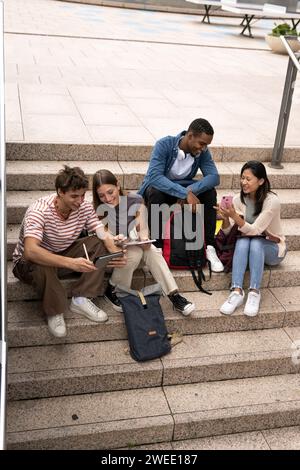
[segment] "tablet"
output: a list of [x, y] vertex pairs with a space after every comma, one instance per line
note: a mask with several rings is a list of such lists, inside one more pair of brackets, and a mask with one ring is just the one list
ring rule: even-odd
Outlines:
[[94, 263], [97, 268], [103, 267], [104, 266], [111, 260], [115, 258], [121, 257], [125, 254], [124, 253], [123, 251], [118, 251], [120, 252], [110, 253], [95, 258]]

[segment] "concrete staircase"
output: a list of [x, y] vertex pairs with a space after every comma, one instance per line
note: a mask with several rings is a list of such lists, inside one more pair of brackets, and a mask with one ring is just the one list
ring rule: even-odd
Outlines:
[[[11, 260], [8, 265], [9, 361], [8, 448], [13, 449], [93, 449], [130, 448], [164, 449], [245, 448], [251, 449], [300, 448], [300, 371], [294, 342], [300, 338], [300, 240], [300, 152], [296, 148], [285, 151], [284, 170], [268, 169], [272, 186], [282, 200], [282, 218], [290, 252], [281, 266], [265, 270], [263, 281], [263, 298], [260, 313], [256, 318], [245, 318], [241, 309], [227, 319], [217, 310], [228, 294], [230, 274], [214, 274], [206, 287], [214, 291], [211, 297], [198, 293], [188, 272], [174, 272], [179, 287], [198, 307], [188, 319], [173, 311], [167, 299], [162, 302], [169, 331], [179, 331], [184, 335], [183, 342], [174, 347], [171, 354], [161, 359], [144, 363], [135, 363], [128, 353], [125, 328], [122, 316], [98, 299], [110, 316], [108, 322], [97, 325], [69, 312], [66, 316], [68, 336], [61, 341], [49, 335], [36, 292], [29, 286], [23, 285], [11, 274]], [[9, 261], [18, 236], [19, 225], [27, 207], [40, 196], [52, 192], [55, 175], [64, 163], [81, 166], [90, 177], [99, 168], [108, 168], [118, 176], [126, 190], [138, 189], [148, 164], [150, 147], [20, 144], [9, 143], [7, 147], [8, 257]], [[244, 161], [253, 157], [268, 162], [271, 152], [268, 148], [219, 148], [212, 149], [221, 177], [219, 195], [238, 191], [240, 169]], [[134, 279], [135, 288], [139, 288], [152, 282], [151, 276], [138, 271]]]

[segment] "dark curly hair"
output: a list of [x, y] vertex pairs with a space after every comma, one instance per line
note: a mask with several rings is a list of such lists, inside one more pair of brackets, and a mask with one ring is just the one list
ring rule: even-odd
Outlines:
[[55, 185], [56, 191], [60, 190], [64, 193], [70, 190], [87, 189], [89, 184], [87, 176], [84, 174], [83, 170], [79, 167], [70, 167], [64, 164], [64, 168], [60, 171], [56, 177], [55, 181]]

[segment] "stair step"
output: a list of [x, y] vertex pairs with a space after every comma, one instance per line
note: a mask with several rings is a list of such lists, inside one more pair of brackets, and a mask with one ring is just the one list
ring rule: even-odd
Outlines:
[[[42, 162], [63, 160], [68, 161], [74, 161], [78, 160], [85, 161], [124, 161], [129, 160], [148, 161], [153, 147], [152, 145], [92, 144], [72, 144], [50, 143], [36, 143], [10, 142], [6, 144], [6, 157], [8, 161], [38, 161]], [[298, 153], [293, 148], [287, 150], [286, 159], [297, 158]], [[267, 149], [261, 148], [262, 158], [270, 159], [271, 149]], [[216, 147], [216, 154], [223, 153], [222, 148]]]
[[8, 403], [8, 449], [104, 449], [125, 447], [142, 444], [173, 441], [251, 431], [300, 425], [300, 399], [299, 392], [300, 374], [283, 375], [159, 387], [30, 400], [14, 401]]
[[[72, 161], [76, 160], [91, 161], [131, 161], [135, 160], [140, 161], [149, 161], [153, 145], [107, 144], [79, 144], [45, 143], [8, 142], [6, 145], [6, 157], [8, 161], [56, 161], [63, 160]], [[241, 161], [256, 160], [266, 162], [271, 160], [273, 148], [266, 146], [261, 147], [255, 146], [249, 146], [245, 147], [237, 146], [216, 146], [212, 145], [209, 147], [215, 161]], [[283, 157], [283, 165], [287, 162], [300, 162], [300, 152], [298, 147], [284, 148]]]
[[[134, 448], [134, 450], [175, 450], [180, 451], [184, 450], [189, 451], [192, 449], [196, 451], [203, 450], [287, 450], [300, 450], [300, 426], [289, 427], [257, 431], [223, 435], [203, 438], [169, 442], [139, 446]], [[129, 450], [124, 448], [118, 450]]]
[[[250, 319], [243, 314], [243, 307], [241, 307], [231, 316], [220, 315], [219, 308], [228, 296], [228, 291], [217, 291], [209, 298], [204, 294], [197, 292], [183, 293], [187, 298], [195, 303], [196, 309], [188, 318], [173, 310], [169, 300], [164, 297], [161, 302], [169, 332], [178, 331], [185, 335], [217, 333], [239, 331], [269, 329], [300, 326], [300, 291], [292, 287], [263, 289], [261, 305], [259, 315]], [[98, 305], [108, 313], [109, 320], [104, 323], [94, 323], [69, 311], [65, 315], [68, 333], [67, 337], [60, 339], [54, 338], [49, 332], [42, 312], [41, 303], [37, 301], [8, 302], [8, 343], [10, 347], [17, 347], [59, 344], [65, 344], [102, 341], [124, 340], [127, 336], [122, 314], [114, 311], [110, 305], [105, 302], [102, 298], [98, 298]]]
[[[262, 282], [262, 288], [270, 287], [289, 286], [296, 286], [300, 285], [300, 251], [291, 251], [287, 253], [286, 257], [280, 265], [272, 267], [265, 266]], [[8, 262], [7, 301], [31, 300], [40, 298], [32, 286], [23, 283], [14, 277], [12, 271], [12, 263]], [[204, 283], [205, 288], [212, 291], [228, 289], [231, 282], [231, 273], [212, 273], [211, 279], [208, 279], [208, 274], [206, 269], [205, 271], [208, 281]], [[172, 270], [175, 279], [180, 290], [190, 292], [197, 290], [190, 272], [183, 270]], [[140, 288], [155, 282], [150, 274], [145, 275], [142, 271], [138, 271], [134, 274], [133, 283], [133, 288]], [[62, 281], [67, 289], [72, 285], [72, 279], [66, 279]], [[245, 278], [245, 286], [249, 285], [249, 272], [247, 272]]]
[[[111, 171], [116, 175], [124, 189], [138, 189], [142, 182], [148, 167], [148, 162], [132, 161], [128, 162], [100, 161], [47, 161], [43, 162], [35, 161], [7, 161], [7, 190], [53, 190], [54, 186], [55, 176], [64, 164], [82, 167], [91, 180], [94, 173], [100, 169], [107, 169]], [[268, 168], [268, 175], [273, 189], [288, 188], [295, 189], [300, 187], [300, 163], [285, 163], [284, 169], [280, 169]], [[218, 162], [216, 163], [220, 176], [220, 181], [219, 189], [225, 189], [227, 188], [236, 189], [240, 188], [240, 171], [244, 162]]]
[[19, 348], [10, 348], [8, 359], [8, 399], [15, 400], [119, 390], [132, 389], [169, 385], [272, 375], [295, 373], [300, 371], [300, 365], [291, 361], [292, 342], [300, 338], [300, 328], [258, 330], [184, 336], [182, 342], [172, 349], [170, 354], [160, 359], [139, 364], [134, 361], [129, 354], [127, 341], [111, 341]]
[[[282, 219], [282, 224], [284, 233], [286, 237], [286, 241], [288, 250], [300, 250], [300, 218], [296, 218], [294, 219]], [[19, 238], [20, 224], [9, 224], [7, 227], [7, 259], [12, 261], [12, 255]]]
[[[50, 191], [8, 191], [7, 196], [7, 224], [17, 224], [21, 223], [27, 209], [30, 205], [42, 197], [48, 196], [54, 193], [53, 189]], [[85, 197], [86, 201], [92, 202], [92, 191], [87, 191]], [[223, 194], [228, 194], [224, 190], [221, 194], [221, 198]], [[131, 192], [136, 192], [135, 190]]]
[[[17, 224], [21, 223], [27, 209], [31, 204], [41, 197], [52, 194], [54, 190], [50, 191], [9, 191], [7, 194], [7, 224]], [[275, 191], [281, 202], [281, 218], [300, 218], [300, 192], [296, 189], [279, 189]], [[239, 190], [223, 189], [218, 189], [218, 200], [220, 201], [223, 195], [233, 194]], [[87, 191], [86, 196], [86, 200], [91, 201], [92, 199], [92, 195], [91, 191]]]

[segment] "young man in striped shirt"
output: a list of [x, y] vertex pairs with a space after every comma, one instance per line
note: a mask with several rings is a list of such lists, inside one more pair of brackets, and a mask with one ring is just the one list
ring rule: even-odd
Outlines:
[[[72, 312], [82, 315], [95, 322], [103, 322], [107, 320], [107, 314], [96, 306], [90, 299], [98, 296], [102, 290], [105, 268], [97, 269], [93, 262], [95, 258], [108, 252], [115, 252], [120, 250], [115, 245], [113, 239], [106, 236], [102, 224], [95, 213], [92, 204], [84, 200], [86, 191], [88, 187], [88, 179], [79, 167], [71, 168], [66, 166], [58, 174], [55, 181], [56, 193], [40, 198], [28, 208], [22, 223], [18, 242], [13, 255], [13, 273], [19, 279], [34, 286], [42, 297], [43, 309], [47, 317], [49, 331], [56, 337], [66, 337], [66, 328], [64, 316], [69, 307]], [[58, 276], [67, 274], [73, 271], [82, 273], [71, 286], [72, 299], [70, 307], [68, 306], [67, 293]], [[79, 238], [83, 230], [96, 233], [96, 235]], [[112, 266], [120, 266], [126, 263], [125, 258], [112, 262]], [[89, 259], [85, 257], [84, 244], [87, 250]]]

